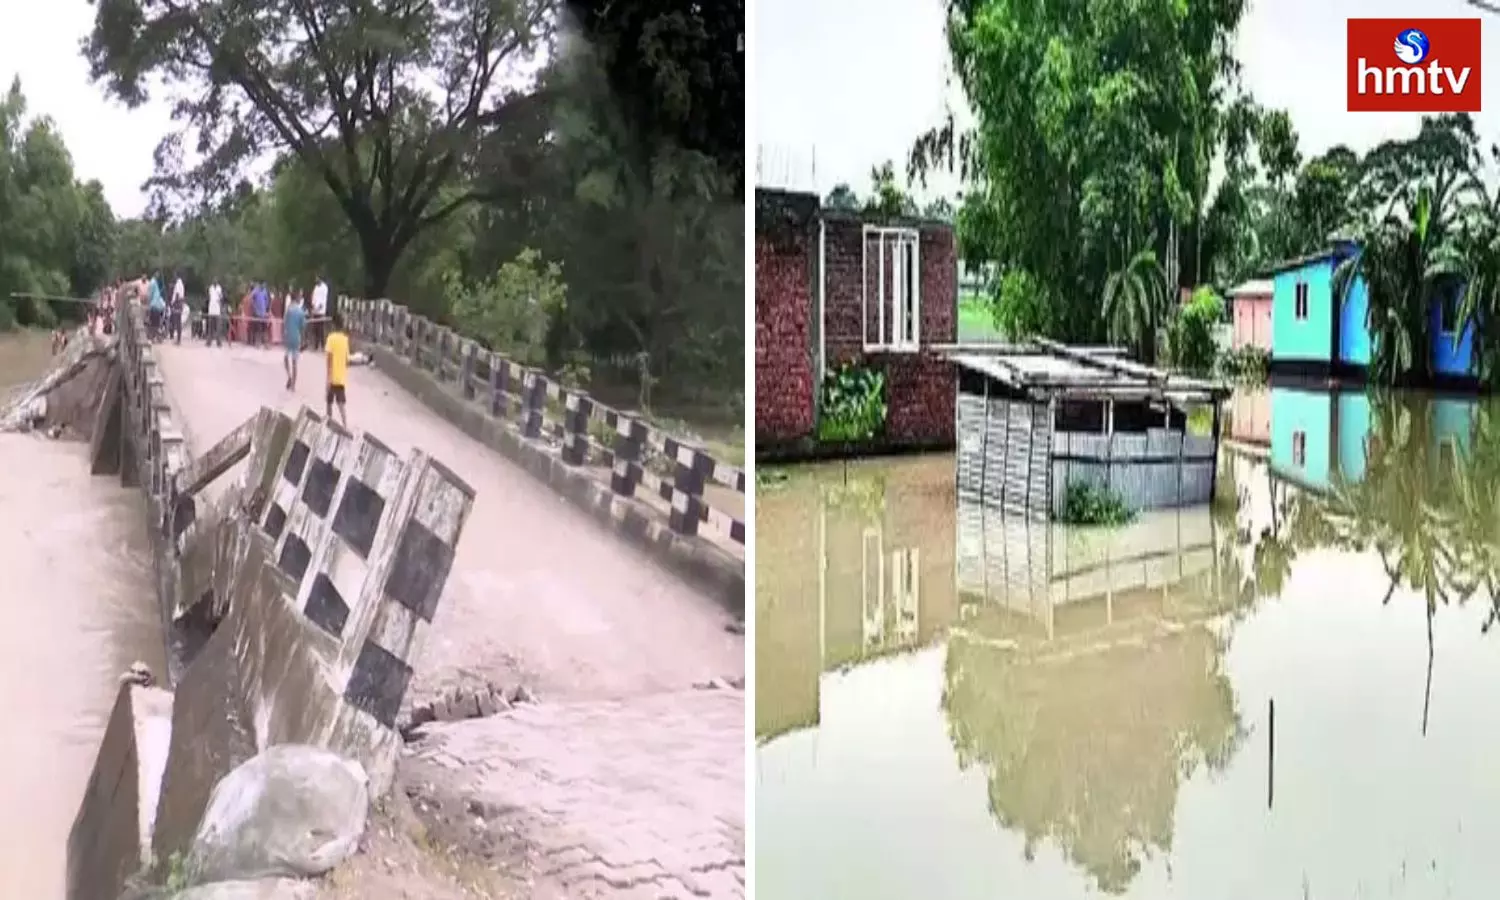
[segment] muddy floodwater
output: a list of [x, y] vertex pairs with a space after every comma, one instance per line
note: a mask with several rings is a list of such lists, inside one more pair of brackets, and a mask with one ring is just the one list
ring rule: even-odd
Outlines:
[[[51, 900], [63, 897], [66, 840], [115, 695], [117, 676], [137, 658], [161, 672], [161, 634], [151, 597], [143, 518], [138, 493], [119, 488], [118, 479], [89, 478], [86, 446], [27, 435], [0, 434], [0, 568], [4, 625], [0, 630], [0, 829], [0, 898]], [[19, 383], [39, 375], [50, 358], [46, 335], [0, 335], [0, 396]]]
[[756, 895], [767, 900], [1055, 900], [1107, 896], [1162, 900], [1271, 900], [1389, 898], [1483, 900], [1500, 896], [1500, 575], [1500, 405], [1469, 400], [1273, 388], [1236, 397], [1212, 506], [1147, 514], [1117, 529], [1079, 529], [1008, 518], [956, 498], [951, 456], [803, 467], [758, 490], [756, 533]]

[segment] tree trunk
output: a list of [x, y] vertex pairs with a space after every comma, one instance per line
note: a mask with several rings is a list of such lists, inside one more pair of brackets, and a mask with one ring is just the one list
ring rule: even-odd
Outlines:
[[402, 249], [394, 246], [393, 236], [380, 228], [360, 229], [358, 233], [365, 276], [364, 295], [366, 299], [397, 299], [388, 297], [391, 279]]

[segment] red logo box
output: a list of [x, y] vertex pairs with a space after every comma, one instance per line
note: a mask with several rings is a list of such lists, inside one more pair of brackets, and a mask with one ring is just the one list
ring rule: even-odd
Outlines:
[[1476, 18], [1428, 19], [1351, 19], [1347, 19], [1347, 105], [1349, 111], [1444, 113], [1481, 111], [1481, 20]]

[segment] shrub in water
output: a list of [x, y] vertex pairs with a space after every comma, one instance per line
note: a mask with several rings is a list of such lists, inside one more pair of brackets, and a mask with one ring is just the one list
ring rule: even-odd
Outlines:
[[1075, 481], [1068, 484], [1061, 521], [1068, 524], [1081, 525], [1116, 525], [1128, 523], [1134, 519], [1135, 513], [1120, 496], [1106, 486], [1099, 486], [1089, 482]]

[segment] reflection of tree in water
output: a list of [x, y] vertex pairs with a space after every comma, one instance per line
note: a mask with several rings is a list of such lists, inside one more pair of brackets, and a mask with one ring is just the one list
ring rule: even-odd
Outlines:
[[1441, 604], [1463, 603], [1482, 590], [1494, 604], [1500, 581], [1500, 509], [1494, 501], [1500, 494], [1500, 428], [1491, 405], [1478, 405], [1469, 435], [1473, 443], [1470, 452], [1458, 452], [1456, 436], [1449, 435], [1456, 449], [1446, 452], [1435, 431], [1432, 401], [1426, 397], [1372, 396], [1368, 457], [1363, 478], [1352, 482], [1338, 479], [1326, 495], [1304, 494], [1295, 505], [1294, 540], [1301, 549], [1332, 546], [1358, 552], [1373, 552], [1379, 557], [1389, 582], [1384, 601], [1388, 603], [1396, 588], [1405, 587], [1423, 596], [1431, 613]]
[[964, 768], [980, 764], [989, 770], [989, 806], [1000, 824], [1024, 834], [1028, 859], [1043, 840], [1051, 839], [1106, 892], [1123, 893], [1150, 854], [1170, 851], [1178, 786], [1200, 766], [1223, 768], [1239, 745], [1242, 734], [1232, 688], [1222, 668], [1223, 641], [1201, 623], [1167, 628], [1158, 618], [1133, 621], [1129, 632], [1111, 646], [1106, 637], [1087, 647], [1065, 638], [1061, 644], [1018, 649], [969, 633], [953, 635], [947, 656], [945, 702], [952, 741]]
[[1418, 593], [1425, 601], [1428, 660], [1422, 731], [1426, 734], [1434, 657], [1433, 620], [1439, 605], [1462, 604], [1481, 593], [1491, 605], [1482, 629], [1487, 632], [1500, 616], [1500, 459], [1500, 427], [1493, 404], [1479, 404], [1467, 436], [1472, 443], [1469, 452], [1458, 451], [1459, 435], [1447, 435], [1453, 449], [1446, 451], [1435, 426], [1434, 403], [1428, 396], [1377, 394], [1370, 397], [1371, 422], [1363, 477], [1356, 481], [1337, 478], [1327, 494], [1301, 493], [1292, 505], [1291, 543], [1300, 550], [1332, 546], [1355, 552], [1373, 552], [1380, 560], [1388, 581], [1381, 603], [1388, 604], [1399, 587]]

